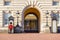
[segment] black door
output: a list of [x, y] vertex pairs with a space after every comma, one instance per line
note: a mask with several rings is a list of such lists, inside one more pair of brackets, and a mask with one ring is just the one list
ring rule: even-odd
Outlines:
[[38, 32], [38, 21], [36, 20], [24, 20], [24, 31], [30, 33], [28, 32], [33, 33]]

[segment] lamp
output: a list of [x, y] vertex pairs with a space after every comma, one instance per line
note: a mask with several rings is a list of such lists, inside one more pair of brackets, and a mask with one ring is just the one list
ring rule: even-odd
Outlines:
[[19, 14], [21, 13], [17, 12], [16, 15], [17, 13], [17, 26], [18, 24]]
[[19, 24], [18, 17], [19, 19], [19, 14], [21, 13], [17, 12], [16, 15], [17, 13], [17, 24], [15, 28], [14, 29], [14, 33], [22, 33], [21, 27], [22, 28]]
[[46, 17], [46, 26], [50, 26], [48, 24], [48, 16], [49, 12], [47, 10]]

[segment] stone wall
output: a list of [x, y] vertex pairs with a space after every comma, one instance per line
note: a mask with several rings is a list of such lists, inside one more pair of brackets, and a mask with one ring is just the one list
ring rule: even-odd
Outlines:
[[[4, 0], [1, 0], [0, 3], [0, 28], [3, 28], [3, 11], [7, 11], [5, 10], [10, 11], [11, 11], [12, 14], [14, 18], [14, 25], [18, 24], [17, 23], [17, 22], [16, 18], [17, 20], [16, 15], [17, 11], [19, 11], [20, 15], [19, 21], [20, 21], [21, 23], [23, 14], [24, 10], [23, 12], [24, 8], [28, 7], [26, 6], [33, 7], [34, 7], [38, 9], [39, 10], [41, 15], [40, 14], [41, 18], [40, 21], [41, 19], [40, 24], [40, 29], [41, 27], [40, 31], [41, 31], [45, 30], [42, 28], [45, 27], [46, 23], [46, 13], [48, 9], [49, 15], [48, 23], [50, 27], [51, 25], [51, 15], [50, 17], [51, 11], [55, 10], [58, 11], [60, 10], [60, 5], [58, 6], [52, 6], [52, 1], [54, 0], [8, 0], [11, 1], [11, 4], [7, 6], [4, 5]], [[58, 1], [60, 2], [59, 0]], [[60, 3], [59, 2], [59, 4], [60, 4]]]

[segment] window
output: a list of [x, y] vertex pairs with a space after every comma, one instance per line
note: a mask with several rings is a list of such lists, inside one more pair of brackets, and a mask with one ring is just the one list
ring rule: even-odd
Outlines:
[[4, 5], [10, 5], [11, 2], [9, 1], [4, 1]]
[[12, 15], [9, 13], [3, 13], [3, 24], [4, 26], [8, 26], [9, 22], [9, 17]]
[[59, 14], [58, 25], [59, 27], [60, 25], [60, 14]]
[[53, 1], [53, 5], [52, 3], [53, 6], [59, 5], [59, 1]]
[[57, 20], [58, 22], [59, 18], [59, 13], [57, 12], [52, 12], [51, 16], [53, 20]]
[[52, 12], [51, 14], [52, 20], [57, 20], [57, 24], [59, 27], [60, 23], [60, 16], [59, 11], [55, 12]]

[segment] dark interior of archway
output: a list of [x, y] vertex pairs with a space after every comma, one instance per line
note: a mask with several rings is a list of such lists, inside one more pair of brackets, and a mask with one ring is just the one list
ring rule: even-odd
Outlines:
[[[30, 12], [26, 14], [24, 18], [24, 32], [29, 33], [39, 33], [38, 21], [38, 17], [35, 13], [31, 12]], [[25, 19], [25, 17], [30, 14], [32, 14], [37, 18], [35, 19], [30, 19], [32, 20], [28, 19], [30, 20]]]

